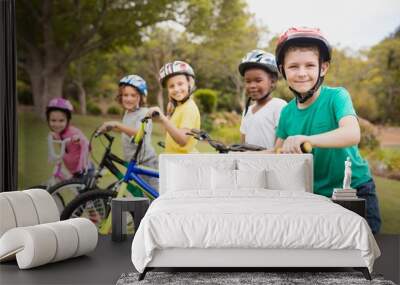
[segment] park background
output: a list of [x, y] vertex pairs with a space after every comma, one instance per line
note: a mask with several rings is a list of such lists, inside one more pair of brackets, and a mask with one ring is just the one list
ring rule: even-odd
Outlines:
[[[149, 88], [148, 105], [158, 105], [165, 109], [166, 97], [157, 79], [159, 70], [164, 63], [177, 59], [189, 62], [195, 69], [198, 89], [194, 97], [201, 109], [202, 127], [214, 137], [228, 143], [239, 142], [239, 127], [245, 100], [242, 79], [236, 69], [241, 58], [251, 49], [261, 48], [272, 53], [275, 49], [278, 33], [270, 30], [269, 25], [257, 18], [255, 1], [233, 0], [184, 0], [132, 1], [90, 0], [78, 1], [34, 0], [30, 1], [18, 1], [16, 5], [18, 70], [17, 74], [19, 166], [18, 173], [20, 189], [43, 183], [50, 177], [53, 167], [47, 160], [47, 138], [48, 128], [44, 117], [46, 104], [51, 98], [61, 96], [71, 100], [75, 109], [71, 123], [79, 128], [89, 137], [102, 122], [121, 118], [122, 110], [115, 100], [118, 80], [126, 74], [138, 74], [147, 80]], [[375, 43], [365, 47], [350, 47], [334, 40], [333, 59], [325, 83], [332, 86], [344, 86], [349, 90], [362, 128], [361, 152], [369, 162], [375, 178], [383, 221], [382, 233], [400, 233], [400, 21]], [[288, 101], [293, 98], [282, 77], [273, 95]], [[158, 153], [163, 152], [155, 143], [165, 140], [161, 127], [155, 124], [152, 139]], [[92, 146], [93, 160], [99, 160], [104, 150], [102, 142], [97, 138]], [[259, 1], [274, 14], [284, 11], [273, 8], [273, 1]], [[117, 154], [122, 154], [119, 134], [115, 134], [117, 140], [112, 150]], [[365, 37], [370, 31], [364, 26], [353, 38]], [[208, 145], [201, 143], [198, 148], [202, 152], [213, 151]], [[313, 8], [313, 3], [306, 2], [304, 10]], [[347, 29], [343, 22], [336, 30]]]

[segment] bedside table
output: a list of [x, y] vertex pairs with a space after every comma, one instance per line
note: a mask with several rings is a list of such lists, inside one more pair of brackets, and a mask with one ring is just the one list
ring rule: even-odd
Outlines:
[[366, 210], [365, 199], [359, 198], [356, 199], [348, 200], [335, 199], [331, 199], [334, 203], [338, 204], [345, 208], [354, 212], [358, 214], [364, 218], [366, 218]]
[[135, 229], [135, 234], [137, 229], [149, 206], [149, 199], [142, 197], [134, 197], [132, 198], [116, 198], [112, 199], [111, 207], [112, 213], [112, 241], [121, 241], [125, 240], [127, 236], [126, 231], [126, 212], [130, 212], [133, 217]]

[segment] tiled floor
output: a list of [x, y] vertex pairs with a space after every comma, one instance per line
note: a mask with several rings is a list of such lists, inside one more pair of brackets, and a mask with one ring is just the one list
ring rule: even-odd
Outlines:
[[[131, 238], [123, 242], [119, 243], [112, 242], [110, 236], [100, 236], [99, 243], [95, 251], [88, 255], [28, 270], [19, 270], [15, 262], [9, 262], [0, 265], [0, 285], [19, 284], [115, 284], [121, 274], [125, 272], [132, 272], [134, 269], [130, 259], [130, 254]], [[376, 239], [382, 252], [382, 256], [375, 262], [374, 272], [383, 274], [385, 278], [393, 281], [399, 285], [400, 279], [400, 235], [377, 235]]]

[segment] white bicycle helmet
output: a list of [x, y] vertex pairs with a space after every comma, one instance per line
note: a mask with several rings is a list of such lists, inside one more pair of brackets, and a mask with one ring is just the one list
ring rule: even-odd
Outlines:
[[265, 70], [270, 73], [275, 74], [273, 75], [278, 76], [278, 68], [276, 62], [275, 57], [273, 54], [266, 52], [262, 50], [256, 49], [257, 50], [253, 50], [246, 54], [246, 55], [241, 61], [241, 62], [238, 67], [239, 71], [242, 76], [244, 76], [245, 71], [250, 68], [260, 68]]
[[137, 75], [129, 75], [124, 77], [119, 81], [119, 85], [127, 85], [135, 87], [143, 96], [147, 96], [148, 92], [147, 84], [143, 78]]
[[172, 62], [167, 63], [160, 69], [159, 74], [159, 80], [163, 87], [165, 87], [166, 82], [168, 78], [174, 75], [180, 75], [180, 74], [192, 77], [194, 80], [195, 78], [195, 74], [193, 68], [187, 63], [183, 61], [174, 61]]

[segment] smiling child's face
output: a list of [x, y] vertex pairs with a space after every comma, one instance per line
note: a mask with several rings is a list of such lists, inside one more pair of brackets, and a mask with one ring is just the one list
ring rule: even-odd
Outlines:
[[122, 91], [121, 96], [121, 103], [123, 108], [128, 111], [132, 111], [136, 110], [139, 106], [140, 100], [140, 94], [136, 88], [129, 86], [125, 86]]
[[166, 85], [167, 86], [168, 94], [170, 97], [178, 102], [182, 101], [182, 100], [188, 96], [189, 88], [189, 84], [190, 84], [186, 76], [184, 75], [176, 75], [169, 78]]
[[64, 112], [55, 110], [50, 112], [48, 122], [50, 129], [54, 132], [58, 134], [62, 133], [63, 130], [67, 127], [68, 123], [67, 117], [65, 113]]
[[264, 97], [268, 93], [270, 92], [273, 86], [273, 81], [268, 73], [262, 69], [257, 68], [247, 69], [244, 75], [245, 88], [247, 96], [256, 101]]
[[[316, 83], [318, 79], [319, 67], [319, 55], [318, 50], [307, 48], [297, 48], [295, 49], [289, 49], [286, 53], [284, 59], [284, 63], [283, 67], [285, 72], [287, 82], [289, 86], [295, 90], [300, 93], [305, 93], [311, 89]], [[326, 62], [321, 65], [321, 76], [325, 75], [330, 64]]]

